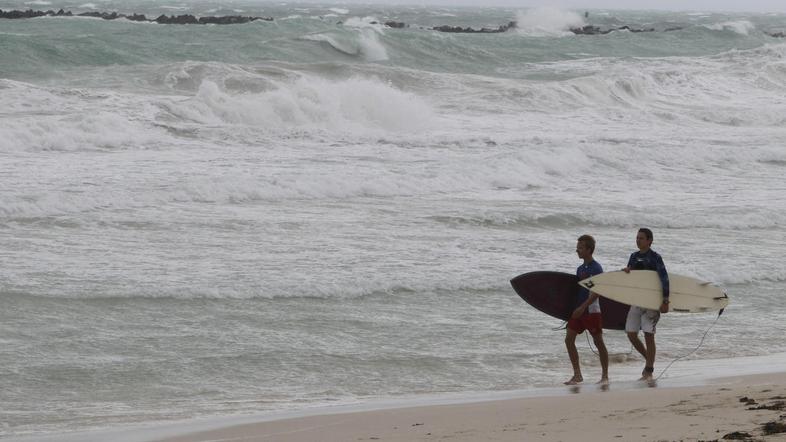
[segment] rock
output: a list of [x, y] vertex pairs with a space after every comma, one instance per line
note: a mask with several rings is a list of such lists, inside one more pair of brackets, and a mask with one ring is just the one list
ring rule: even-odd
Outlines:
[[272, 21], [272, 18], [255, 17], [233, 16], [224, 16], [220, 17], [202, 17], [198, 20], [200, 24], [240, 24], [247, 23], [253, 21], [259, 20]]
[[167, 16], [162, 14], [162, 15], [155, 19], [154, 21], [160, 24], [199, 24], [199, 20], [195, 16], [188, 14], [181, 15], [177, 16]]
[[149, 21], [144, 14], [138, 14], [134, 14], [129, 16], [124, 17], [128, 20], [133, 21], [140, 21], [138, 22], [145, 21]]
[[495, 29], [482, 28], [478, 30], [470, 27], [462, 28], [458, 26], [452, 26], [446, 25], [438, 26], [431, 29], [439, 32], [456, 33], [501, 33], [513, 28], [516, 28], [517, 25], [515, 21], [512, 21], [505, 25], [502, 25]]
[[[239, 24], [246, 23], [257, 20], [273, 21], [272, 17], [217, 16], [210, 16], [197, 18], [189, 14], [177, 16], [170, 16], [162, 15], [153, 20], [147, 19], [145, 15], [135, 13], [131, 15], [120, 14], [116, 12], [105, 12], [90, 11], [77, 14], [76, 16], [100, 18], [106, 20], [115, 20], [121, 18], [125, 18], [131, 21], [143, 22], [141, 21], [156, 22], [162, 24]], [[61, 9], [57, 12], [51, 10], [47, 11], [34, 11], [29, 9], [25, 11], [12, 10], [14, 11], [6, 11], [0, 10], [0, 18], [11, 19], [19, 19], [34, 18], [44, 16], [60, 16], [69, 17], [73, 16], [72, 12]]]
[[613, 28], [604, 30], [596, 26], [591, 25], [587, 25], [580, 28], [571, 28], [570, 31], [578, 35], [604, 35], [614, 31], [623, 31], [623, 30], [635, 33], [646, 32], [655, 32], [655, 28], [650, 28], [642, 29], [632, 28], [627, 25], [622, 26], [618, 28]]
[[0, 10], [0, 17], [8, 19], [21, 19], [41, 17], [46, 15], [46, 13], [39, 11], [34, 11], [30, 9], [24, 11], [14, 10], [10, 11], [6, 11]]
[[101, 18], [107, 20], [113, 20], [122, 17], [115, 12], [110, 13], [102, 12], [85, 12], [76, 15], [82, 17], [86, 17]]

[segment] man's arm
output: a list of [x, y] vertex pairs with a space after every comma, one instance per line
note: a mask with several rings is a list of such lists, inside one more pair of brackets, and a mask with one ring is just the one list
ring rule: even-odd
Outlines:
[[574, 310], [571, 318], [576, 319], [582, 316], [587, 308], [600, 296], [594, 292], [590, 292], [588, 299], [586, 300]]
[[629, 273], [631, 269], [634, 262], [634, 260], [635, 252], [630, 255], [629, 260], [625, 268], [622, 269], [624, 272]]
[[668, 274], [666, 270], [665, 265], [660, 255], [657, 255], [656, 264], [656, 271], [660, 279], [662, 285], [663, 297], [663, 301], [659, 310], [661, 313], [665, 313], [669, 311], [669, 299], [670, 291]]
[[670, 294], [669, 279], [667, 271], [664, 263], [661, 257], [658, 254], [656, 262], [656, 270], [662, 284], [663, 296], [664, 300], [668, 300]]

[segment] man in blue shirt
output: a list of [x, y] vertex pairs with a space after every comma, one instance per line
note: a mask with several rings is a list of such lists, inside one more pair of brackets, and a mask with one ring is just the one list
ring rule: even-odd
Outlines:
[[[669, 306], [669, 280], [667, 271], [660, 255], [650, 248], [653, 241], [653, 235], [651, 229], [642, 228], [637, 232], [636, 243], [639, 251], [632, 253], [626, 267], [622, 270], [628, 273], [632, 270], [652, 270], [657, 272], [662, 284], [663, 300], [659, 310], [654, 310], [631, 306], [627, 316], [625, 328], [629, 339], [633, 346], [645, 359], [645, 366], [640, 380], [647, 381], [652, 381], [653, 377], [655, 357], [656, 353], [655, 338], [656, 325], [662, 313], [668, 312]], [[639, 329], [644, 332], [646, 347], [641, 341], [638, 336]]]
[[[568, 322], [565, 342], [574, 373], [572, 378], [564, 383], [568, 385], [575, 385], [583, 381], [580, 366], [578, 352], [575, 345], [575, 338], [587, 329], [592, 336], [597, 348], [602, 368], [602, 376], [599, 384], [608, 385], [608, 355], [602, 335], [602, 320], [598, 294], [592, 293], [587, 289], [582, 287], [577, 294], [576, 307], [573, 312], [571, 318]], [[577, 240], [576, 253], [583, 262], [577, 269], [577, 276], [579, 281], [603, 272], [601, 265], [593, 259], [593, 255], [595, 247], [595, 239], [589, 235], [583, 235]]]

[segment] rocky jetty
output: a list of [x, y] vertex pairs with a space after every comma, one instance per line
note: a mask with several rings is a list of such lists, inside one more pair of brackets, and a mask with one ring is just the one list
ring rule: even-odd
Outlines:
[[[123, 19], [140, 22], [153, 22], [161, 24], [214, 24], [221, 25], [242, 24], [258, 20], [273, 21], [273, 17], [237, 16], [210, 16], [198, 17], [189, 14], [176, 16], [161, 15], [154, 19], [149, 19], [143, 14], [134, 14], [128, 15], [115, 12], [84, 12], [76, 14], [62, 9], [56, 12], [51, 10], [43, 11], [30, 9], [23, 11], [18, 10], [4, 11], [0, 9], [0, 18], [9, 19], [24, 19], [48, 16], [59, 17], [92, 17], [107, 20]], [[518, 26], [515, 20], [495, 28], [483, 28], [477, 29], [470, 27], [443, 25], [425, 29], [448, 33], [503, 33]], [[592, 24], [577, 28], [571, 28], [570, 32], [579, 35], [604, 35], [616, 31], [626, 31], [635, 33], [646, 32], [656, 32], [654, 28], [638, 29], [626, 25], [616, 28], [603, 29]], [[383, 24], [390, 28], [400, 29], [410, 27], [404, 22], [388, 21]], [[766, 33], [772, 37], [785, 38], [784, 32]], [[680, 26], [663, 30], [663, 32], [681, 30]]]
[[162, 15], [154, 19], [148, 19], [144, 14], [136, 14], [128, 15], [115, 12], [86, 12], [75, 14], [70, 11], [65, 11], [62, 9], [56, 12], [51, 10], [45, 11], [35, 11], [29, 9], [25, 11], [14, 10], [9, 11], [0, 10], [0, 18], [11, 19], [25, 19], [49, 16], [56, 17], [89, 17], [100, 18], [106, 20], [114, 20], [123, 18], [131, 21], [144, 22], [154, 22], [162, 24], [217, 24], [221, 25], [230, 24], [239, 24], [246, 23], [258, 20], [269, 21], [273, 21], [273, 17], [233, 16], [214, 16], [196, 17], [192, 15], [188, 15], [170, 16]]
[[517, 25], [515, 21], [512, 21], [507, 24], [499, 26], [498, 28], [486, 28], [476, 29], [469, 27], [463, 28], [459, 26], [454, 26], [444, 25], [431, 28], [433, 30], [441, 32], [454, 33], [501, 33], [506, 32], [510, 29], [516, 28]]
[[[627, 31], [635, 33], [646, 32], [655, 32], [654, 28], [639, 29], [635, 28], [625, 25], [618, 28], [602, 29], [596, 26], [591, 25], [587, 25], [580, 28], [571, 28], [570, 31], [577, 35], [603, 35], [608, 34], [615, 31]], [[672, 30], [677, 30], [675, 29], [669, 29]]]
[[388, 21], [384, 23], [385, 25], [391, 28], [395, 28], [399, 29], [404, 28], [409, 26], [405, 23], [401, 22], [390, 21]]
[[[515, 20], [508, 23], [497, 28], [484, 28], [478, 29], [467, 27], [444, 25], [431, 28], [426, 28], [434, 31], [450, 33], [501, 33], [517, 27]], [[604, 35], [616, 31], [626, 31], [635, 33], [646, 32], [656, 32], [655, 28], [636, 28], [626, 25], [616, 28], [603, 29], [593, 25], [588, 25], [578, 28], [571, 28], [569, 31], [577, 35]], [[406, 23], [391, 21], [383, 23], [388, 27], [400, 29], [410, 27]], [[681, 30], [681, 27], [665, 28], [662, 32]]]
[[[450, 33], [500, 33], [516, 27], [516, 21], [512, 21], [505, 25], [502, 25], [497, 28], [486, 28], [476, 29], [469, 27], [465, 27], [445, 25], [438, 26], [431, 28], [426, 28], [420, 27], [420, 29], [426, 29]], [[388, 21], [383, 24], [388, 27], [398, 29], [407, 28], [410, 26], [404, 22]], [[370, 22], [373, 24], [377, 24], [377, 22]]]

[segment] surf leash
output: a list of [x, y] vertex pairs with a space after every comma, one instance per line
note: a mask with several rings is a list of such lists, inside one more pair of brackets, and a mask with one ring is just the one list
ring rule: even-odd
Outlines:
[[706, 337], [709, 332], [717, 322], [725, 309], [721, 309], [718, 315], [712, 323], [703, 334], [698, 346], [688, 353], [673, 360], [668, 364], [654, 380], [658, 380], [675, 362], [679, 360], [687, 357], [694, 353], [702, 346], [704, 341]]
[[556, 328], [552, 328], [552, 331], [556, 331], [568, 329], [567, 328], [568, 321], [564, 321], [562, 325], [561, 326]]
[[[625, 353], [608, 353], [609, 358], [610, 360], [613, 355], [613, 357], [624, 356], [628, 356], [633, 353], [633, 348], [631, 345], [631, 349], [629, 352]], [[586, 337], [588, 345], [591, 350], [595, 355], [599, 355], [598, 353], [592, 344], [590, 340], [589, 332], [588, 334], [587, 332]]]

